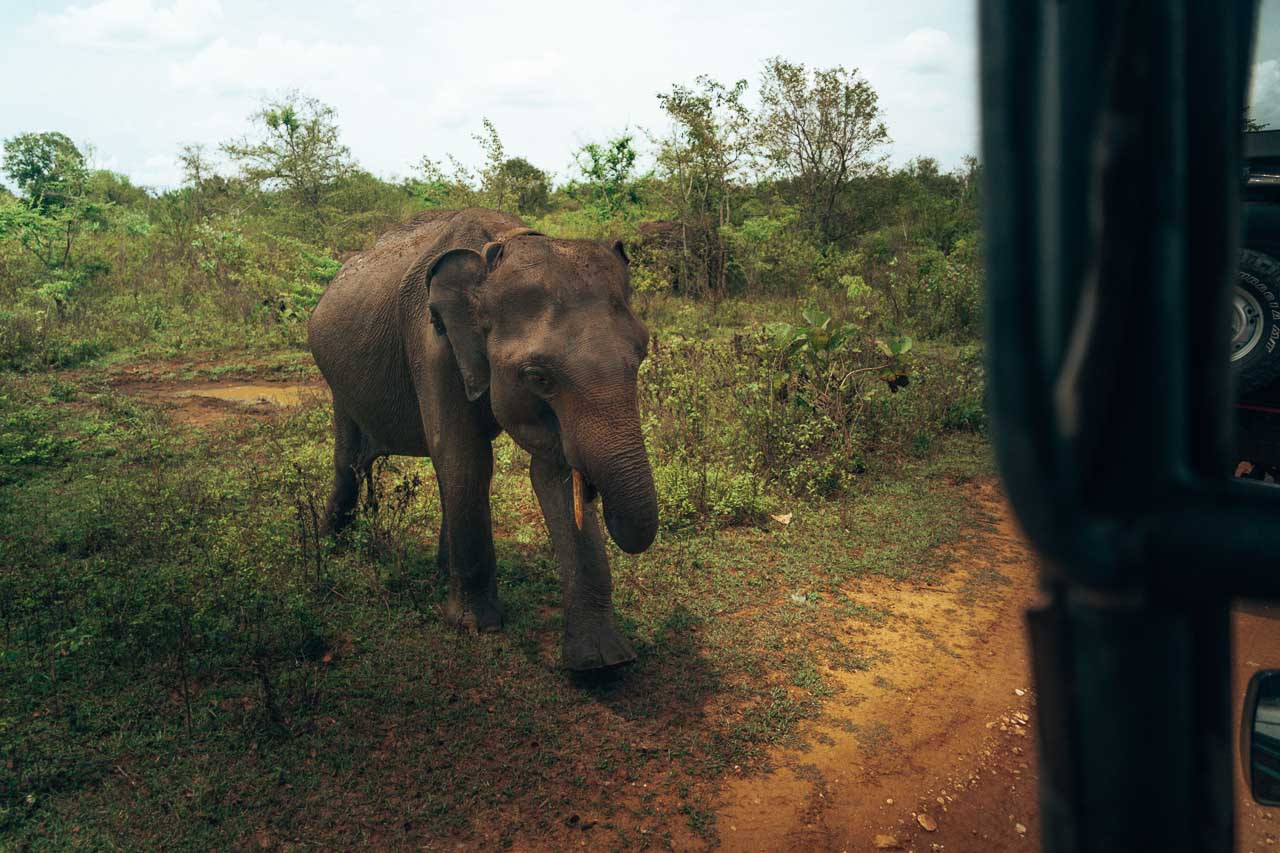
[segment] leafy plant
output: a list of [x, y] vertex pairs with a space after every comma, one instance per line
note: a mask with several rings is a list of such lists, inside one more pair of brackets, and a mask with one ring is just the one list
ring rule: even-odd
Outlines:
[[632, 135], [625, 132], [603, 143], [592, 142], [581, 147], [574, 155], [575, 163], [581, 175], [581, 182], [574, 189], [583, 196], [600, 220], [611, 220], [621, 215], [631, 206], [639, 201], [635, 184], [634, 173], [637, 156]]

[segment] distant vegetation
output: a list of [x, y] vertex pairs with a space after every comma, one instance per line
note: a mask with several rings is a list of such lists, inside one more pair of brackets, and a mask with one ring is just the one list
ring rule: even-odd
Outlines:
[[[424, 157], [401, 182], [385, 181], [360, 168], [344, 145], [333, 109], [296, 91], [280, 95], [251, 116], [246, 134], [219, 146], [225, 174], [201, 144], [182, 149], [183, 185], [157, 194], [135, 187], [125, 175], [91, 168], [83, 150], [61, 133], [24, 134], [4, 141], [4, 172], [17, 194], [0, 198], [0, 367], [27, 371], [83, 364], [110, 354], [168, 356], [201, 351], [299, 349], [307, 316], [342, 261], [418, 211], [476, 205], [508, 210], [551, 236], [626, 239], [631, 250], [638, 311], [662, 334], [676, 332], [678, 347], [705, 345], [708, 338], [735, 336], [733, 358], [708, 360], [708, 370], [734, 370], [745, 440], [756, 449], [754, 471], [803, 491], [830, 494], [857, 467], [878, 427], [866, 419], [925, 366], [919, 341], [974, 343], [981, 321], [977, 162], [948, 173], [926, 158], [895, 169], [886, 165], [889, 137], [872, 86], [854, 70], [813, 70], [776, 58], [766, 63], [754, 97], [746, 80], [727, 85], [705, 76], [657, 96], [671, 123], [663, 133], [627, 131], [573, 151], [574, 173], [559, 183], [540, 167], [508, 152], [495, 125], [486, 118], [475, 138], [484, 158], [479, 168]], [[809, 474], [777, 466], [791, 458]], [[760, 424], [761, 411], [781, 419]], [[731, 333], [735, 317], [748, 326]], [[946, 416], [974, 420], [973, 412]]]
[[637, 254], [636, 283], [644, 296], [673, 294], [716, 302], [735, 297], [775, 297], [823, 305], [839, 317], [857, 315], [881, 332], [972, 339], [980, 323], [977, 163], [949, 173], [925, 158], [895, 169], [885, 165], [889, 138], [872, 87], [856, 73], [839, 68], [813, 71], [777, 58], [766, 65], [755, 97], [745, 81], [728, 86], [705, 76], [657, 96], [672, 123], [663, 133], [629, 130], [574, 151], [575, 172], [556, 182], [546, 170], [507, 151], [494, 124], [486, 119], [476, 138], [485, 159], [477, 169], [424, 157], [404, 181], [385, 181], [360, 168], [345, 146], [332, 108], [297, 93], [284, 93], [251, 116], [246, 135], [218, 145], [220, 172], [210, 149], [196, 143], [174, 153], [184, 168], [182, 186], [156, 194], [133, 185], [127, 176], [93, 168], [81, 147], [60, 133], [28, 133], [4, 141], [4, 174], [15, 193], [0, 196], [0, 365], [19, 368], [74, 364], [125, 347], [175, 351], [208, 344], [256, 346], [299, 343], [301, 321], [345, 256], [368, 245], [382, 230], [425, 209], [479, 205], [515, 212], [551, 235], [627, 238]]

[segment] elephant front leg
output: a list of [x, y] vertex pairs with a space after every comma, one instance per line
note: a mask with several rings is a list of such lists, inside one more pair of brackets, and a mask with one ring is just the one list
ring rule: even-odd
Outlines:
[[594, 502], [584, 504], [580, 529], [575, 519], [571, 469], [561, 463], [536, 457], [531, 461], [531, 480], [549, 530], [559, 565], [564, 608], [563, 664], [570, 670], [591, 670], [615, 666], [635, 661], [636, 654], [616, 625], [612, 601], [612, 580]]
[[334, 450], [333, 462], [334, 474], [334, 484], [326, 504], [324, 520], [324, 532], [328, 535], [338, 534], [353, 521], [358, 497], [359, 484], [357, 474], [360, 467], [360, 457], [363, 439], [360, 430], [355, 422], [335, 406], [333, 416]]
[[449, 588], [445, 609], [445, 616], [455, 624], [479, 631], [496, 631], [501, 628], [502, 616], [496, 589], [496, 564], [492, 534], [489, 497], [493, 463], [491, 447], [486, 443], [481, 447], [474, 447], [463, 453], [451, 453], [436, 462], [443, 515], [439, 555], [442, 570], [447, 566]]

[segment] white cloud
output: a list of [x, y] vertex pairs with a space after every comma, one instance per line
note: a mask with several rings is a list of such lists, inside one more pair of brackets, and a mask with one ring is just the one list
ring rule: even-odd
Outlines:
[[254, 92], [296, 88], [317, 94], [325, 90], [378, 89], [382, 87], [370, 73], [380, 60], [380, 52], [377, 48], [336, 44], [324, 41], [308, 43], [266, 32], [249, 45], [236, 45], [221, 37], [206, 46], [188, 60], [174, 63], [170, 66], [170, 81], [177, 87], [219, 92]]
[[[501, 6], [427, 0], [41, 0], [21, 3], [0, 1], [0, 28], [18, 34], [0, 54], [0, 73], [17, 84], [0, 88], [0, 139], [28, 130], [58, 129], [117, 156], [119, 169], [150, 185], [176, 180], [175, 161], [183, 143], [202, 142], [213, 153], [219, 143], [246, 133], [263, 97], [294, 88], [335, 108], [344, 140], [360, 164], [381, 175], [402, 174], [425, 154], [437, 160], [452, 152], [472, 166], [483, 156], [472, 138], [486, 116], [494, 122], [509, 153], [567, 174], [572, 150], [630, 127], [643, 149], [646, 129], [663, 136], [669, 124], [654, 95], [705, 73], [726, 82], [747, 77], [753, 101], [763, 60], [777, 54], [812, 68], [857, 67], [878, 91], [893, 143], [887, 150], [895, 164], [926, 153], [952, 166], [977, 146], [975, 15], [969, 2], [928, 0], [891, 4], [851, 4], [844, 0], [705, 0], [699, 4], [652, 0], [640, 4], [571, 0]], [[59, 43], [77, 45], [50, 65], [46, 53]]]
[[919, 156], [934, 156], [946, 167], [958, 165], [961, 155], [976, 152], [978, 138], [976, 53], [971, 39], [966, 38], [962, 31], [929, 26], [914, 28], [898, 39], [887, 41], [867, 57], [862, 70], [877, 92], [892, 141], [889, 151], [892, 163], [901, 163]]
[[535, 109], [562, 106], [572, 101], [566, 96], [563, 81], [572, 77], [564, 57], [559, 52], [545, 49], [538, 54], [525, 57], [509, 56], [494, 62], [476, 83], [477, 96], [490, 99], [492, 103], [507, 107]]
[[98, 49], [184, 45], [200, 41], [211, 34], [212, 26], [222, 13], [220, 0], [177, 0], [167, 5], [159, 5], [151, 0], [101, 0], [86, 6], [70, 6], [59, 14], [39, 16], [36, 23], [62, 45]]
[[939, 74], [953, 72], [963, 60], [957, 45], [948, 32], [934, 28], [921, 28], [913, 31], [903, 38], [896, 49], [898, 60], [904, 69], [921, 74]]

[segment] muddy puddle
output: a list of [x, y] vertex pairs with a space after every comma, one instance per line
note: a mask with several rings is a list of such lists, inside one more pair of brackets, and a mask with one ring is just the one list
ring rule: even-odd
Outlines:
[[121, 388], [124, 392], [162, 405], [175, 421], [198, 426], [208, 426], [236, 416], [263, 416], [295, 409], [310, 402], [327, 402], [328, 390], [322, 382], [265, 382], [217, 381], [193, 383], [142, 383]]
[[210, 398], [247, 406], [272, 406], [282, 408], [290, 408], [297, 407], [317, 392], [317, 388], [311, 385], [280, 383], [263, 383], [259, 384], [240, 384], [170, 391], [166, 396], [183, 398], [196, 397]]

